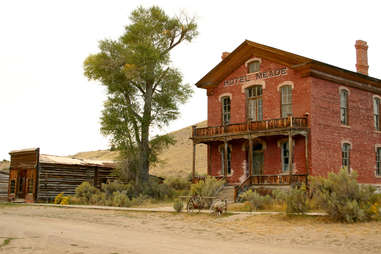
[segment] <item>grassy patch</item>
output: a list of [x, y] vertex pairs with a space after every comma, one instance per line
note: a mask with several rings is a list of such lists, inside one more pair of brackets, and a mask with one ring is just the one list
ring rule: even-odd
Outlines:
[[4, 247], [9, 244], [10, 244], [11, 241], [17, 239], [15, 238], [7, 237], [9, 238], [6, 238], [0, 246], [0, 248]]
[[4, 208], [11, 207], [20, 206], [23, 204], [19, 204], [7, 202], [0, 202], [0, 208]]

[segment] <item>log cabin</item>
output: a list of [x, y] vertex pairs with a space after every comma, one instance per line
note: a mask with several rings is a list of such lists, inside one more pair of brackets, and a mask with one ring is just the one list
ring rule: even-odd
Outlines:
[[196, 182], [195, 169], [195, 157], [197, 144], [206, 144], [208, 160], [207, 165], [208, 175], [225, 179], [228, 185], [234, 186], [235, 197], [245, 189], [255, 187], [265, 188], [270, 187], [291, 186], [295, 184], [308, 183], [308, 176], [325, 176], [332, 171], [336, 172], [342, 168], [350, 172], [357, 171], [359, 182], [381, 188], [381, 80], [368, 75], [367, 42], [359, 40], [355, 43], [356, 55], [356, 72], [344, 69], [275, 48], [246, 40], [231, 53], [224, 52], [219, 63], [196, 83], [197, 87], [206, 90], [207, 100], [208, 126], [203, 128], [193, 127], [191, 139], [193, 140], [193, 177]]
[[1, 171], [0, 172], [0, 200], [6, 201], [8, 198], [8, 187], [9, 175], [8, 171], [3, 170]]
[[83, 182], [87, 181], [100, 188], [101, 184], [113, 180], [112, 172], [116, 165], [114, 161], [105, 161], [76, 159], [67, 157], [51, 155], [41, 154], [39, 148], [28, 149], [13, 151], [9, 153], [11, 157], [10, 165], [8, 189], [8, 201], [14, 201], [37, 202], [50, 201], [54, 200], [55, 196], [62, 192], [68, 195], [75, 195], [75, 188]]

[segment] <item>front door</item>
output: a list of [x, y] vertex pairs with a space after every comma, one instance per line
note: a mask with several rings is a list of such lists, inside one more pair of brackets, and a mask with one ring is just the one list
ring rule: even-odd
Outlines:
[[21, 170], [18, 172], [17, 183], [17, 198], [24, 199], [25, 199], [26, 185], [26, 170]]
[[261, 143], [255, 143], [257, 144], [253, 144], [253, 153], [252, 157], [253, 161], [252, 175], [262, 175], [263, 173], [263, 165], [264, 159], [263, 148]]

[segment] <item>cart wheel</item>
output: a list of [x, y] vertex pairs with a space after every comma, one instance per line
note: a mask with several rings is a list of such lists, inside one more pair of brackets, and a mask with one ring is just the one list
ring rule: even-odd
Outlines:
[[193, 200], [189, 200], [187, 204], [187, 212], [190, 213], [194, 212], [194, 207], [195, 209], [194, 205]]

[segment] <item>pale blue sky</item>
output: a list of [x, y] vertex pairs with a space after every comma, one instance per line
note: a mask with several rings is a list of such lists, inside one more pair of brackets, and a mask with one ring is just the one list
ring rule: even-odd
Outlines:
[[[178, 67], [183, 73], [185, 82], [192, 84], [196, 82], [219, 62], [222, 51], [231, 51], [246, 39], [295, 53], [351, 70], [355, 70], [355, 53], [354, 44], [356, 39], [367, 40], [369, 47], [369, 75], [381, 79], [381, 48], [380, 19], [378, 1], [178, 1], [83, 1], [41, 1], [37, 0], [31, 1], [0, 1], [0, 159], [9, 159], [8, 151], [30, 147], [40, 147], [42, 153], [65, 155], [91, 150], [104, 149], [108, 147], [107, 139], [99, 133], [99, 119], [105, 95], [103, 88], [94, 82], [88, 82], [83, 75], [82, 62], [89, 54], [97, 52], [97, 42], [104, 38], [116, 39], [121, 35], [132, 10], [140, 5], [147, 7], [156, 4], [172, 15], [184, 10], [189, 16], [197, 16], [200, 34], [192, 44], [184, 44], [174, 51], [172, 57], [174, 66]], [[187, 104], [181, 107], [182, 117], [160, 132], [172, 131], [205, 120], [207, 116], [206, 92], [195, 88], [194, 96]]]

